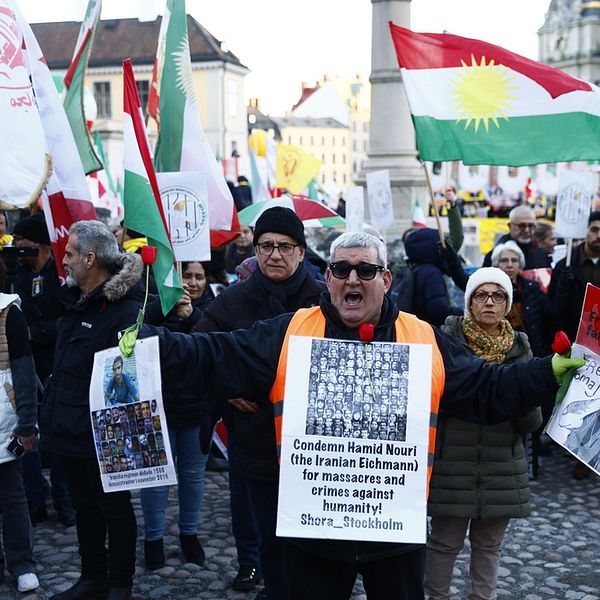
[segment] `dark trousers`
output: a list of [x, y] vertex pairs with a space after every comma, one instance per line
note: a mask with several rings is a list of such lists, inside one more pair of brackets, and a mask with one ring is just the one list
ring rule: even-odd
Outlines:
[[[98, 465], [96, 459], [61, 456], [69, 487], [72, 502], [76, 512], [76, 523], [82, 567], [81, 571], [82, 577], [89, 579], [104, 579], [108, 577], [108, 582], [111, 587], [131, 587], [135, 568], [137, 527], [129, 491], [105, 493], [102, 488]], [[108, 552], [105, 544], [108, 533]]]
[[351, 596], [357, 575], [361, 573], [366, 594], [368, 600], [424, 600], [423, 584], [425, 557], [425, 546], [419, 549], [389, 557], [362, 563], [350, 563], [321, 557], [304, 551], [290, 542], [284, 542], [283, 562], [284, 576], [288, 587], [286, 600], [348, 600]]
[[[36, 508], [45, 506], [48, 485], [42, 473], [42, 456], [40, 452], [31, 452], [25, 454], [22, 459], [23, 469], [23, 480], [26, 492], [28, 504], [32, 508]], [[69, 504], [70, 502], [68, 487], [62, 464], [56, 453], [47, 453], [45, 459], [49, 460], [50, 468], [51, 494], [56, 508], [62, 504]]]
[[262, 571], [267, 592], [268, 600], [282, 600], [286, 599], [282, 561], [283, 539], [276, 537], [276, 529], [278, 494], [278, 481], [262, 481], [244, 478], [248, 491], [251, 506], [258, 532], [260, 560]]
[[228, 432], [228, 454], [230, 502], [232, 530], [236, 545], [239, 565], [259, 567], [260, 563], [258, 545], [258, 534], [254, 516], [250, 504], [249, 495], [245, 479], [239, 476], [236, 466], [236, 452], [234, 434], [232, 428]]

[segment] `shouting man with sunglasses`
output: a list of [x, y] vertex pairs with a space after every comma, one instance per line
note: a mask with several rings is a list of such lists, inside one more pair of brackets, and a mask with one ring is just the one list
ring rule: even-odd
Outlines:
[[[377, 237], [364, 233], [345, 233], [335, 240], [331, 248], [331, 262], [326, 274], [328, 293], [322, 294], [319, 306], [261, 321], [248, 330], [238, 330], [228, 334], [196, 334], [186, 337], [160, 331], [163, 384], [179, 389], [200, 389], [213, 399], [240, 396], [246, 398], [270, 398], [276, 428], [269, 442], [279, 451], [287, 366], [298, 358], [287, 354], [288, 340], [293, 335], [359, 340], [359, 327], [364, 324], [373, 325], [373, 341], [428, 344], [432, 349], [431, 392], [431, 423], [435, 424], [438, 411], [460, 416], [474, 422], [495, 423], [526, 414], [535, 406], [556, 393], [557, 383], [569, 368], [581, 365], [581, 361], [554, 356], [511, 365], [488, 363], [473, 355], [460, 343], [413, 315], [400, 312], [388, 295], [392, 278], [387, 266], [385, 245]], [[425, 545], [417, 544], [321, 539], [287, 539], [283, 540], [283, 590], [268, 597], [278, 600], [346, 600], [351, 597], [356, 577], [361, 573], [368, 600], [423, 600]], [[329, 359], [330, 364], [320, 365], [322, 369], [338, 369], [335, 359]], [[430, 449], [435, 439], [435, 426], [430, 429]], [[371, 404], [381, 407], [382, 403], [375, 393]]]
[[[278, 459], [276, 451], [273, 409], [266, 395], [257, 397], [253, 395], [231, 398], [223, 417], [228, 429], [228, 451], [232, 523], [240, 568], [231, 586], [238, 591], [252, 591], [261, 579], [261, 566], [266, 588], [260, 592], [260, 598], [277, 599], [283, 597], [282, 540], [275, 536], [278, 487]], [[206, 309], [202, 319], [195, 325], [195, 331], [230, 331], [249, 328], [257, 321], [317, 305], [324, 285], [314, 279], [304, 265], [306, 243], [303, 222], [290, 208], [274, 207], [265, 211], [256, 221], [253, 239], [258, 268], [248, 280], [225, 289]]]
[[[551, 267], [551, 257], [541, 248], [536, 245], [534, 238], [534, 233], [536, 225], [536, 217], [533, 209], [524, 205], [520, 205], [513, 208], [509, 214], [509, 233], [499, 238], [495, 245], [504, 243], [512, 240], [517, 244], [523, 253], [525, 258], [525, 265], [523, 269], [531, 269]], [[492, 250], [485, 256], [482, 267], [487, 267], [492, 266]]]

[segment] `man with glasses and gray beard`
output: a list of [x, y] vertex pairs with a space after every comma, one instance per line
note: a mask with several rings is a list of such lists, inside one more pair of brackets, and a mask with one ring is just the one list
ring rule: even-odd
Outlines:
[[[496, 245], [512, 240], [519, 246], [525, 257], [525, 263], [524, 270], [531, 269], [551, 267], [551, 257], [542, 249], [535, 244], [534, 235], [536, 224], [536, 217], [533, 209], [524, 205], [520, 205], [513, 208], [509, 214], [509, 233], [504, 235], [497, 240]], [[492, 266], [492, 250], [485, 255], [482, 267], [488, 267]]]
[[[238, 554], [239, 572], [232, 584], [233, 589], [240, 591], [251, 591], [260, 580], [260, 567], [266, 587], [257, 597], [278, 600], [284, 599], [281, 556], [283, 541], [275, 536], [278, 492], [278, 459], [276, 450], [273, 410], [267, 397], [231, 398], [224, 419], [228, 429], [228, 451], [232, 525]], [[325, 286], [314, 279], [304, 265], [306, 244], [303, 222], [290, 208], [274, 207], [265, 211], [256, 222], [253, 240], [258, 268], [249, 279], [226, 289], [208, 306], [194, 331], [228, 331], [250, 328], [255, 322], [316, 305]]]

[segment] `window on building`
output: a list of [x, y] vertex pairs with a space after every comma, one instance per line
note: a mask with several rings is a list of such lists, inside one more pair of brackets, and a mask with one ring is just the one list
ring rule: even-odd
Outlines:
[[325, 163], [325, 154], [320, 155], [322, 156], [322, 162]]
[[310, 143], [312, 147], [314, 144], [314, 136], [310, 136]]
[[355, 122], [353, 122], [352, 126], [353, 132], [356, 132], [357, 128], [357, 123]]
[[363, 141], [363, 152], [367, 153], [367, 141], [365, 141], [367, 140]]
[[299, 136], [299, 145], [302, 146], [303, 142], [303, 137], [301, 136]]
[[368, 122], [364, 122], [363, 125], [363, 133], [368, 133]]
[[346, 164], [346, 155], [344, 152], [342, 155], [342, 164]]
[[292, 140], [291, 136], [288, 136], [288, 145], [291, 145], [292, 144]]
[[357, 167], [357, 163], [355, 160], [353, 163], [353, 171], [356, 172], [357, 172], [358, 168]]
[[336, 160], [335, 162], [336, 155], [334, 154], [332, 154], [332, 164], [335, 164]]
[[335, 146], [335, 136], [332, 136], [332, 146]]
[[356, 152], [357, 150], [357, 142], [355, 139], [353, 142], [353, 151]]
[[228, 82], [228, 111], [229, 117], [234, 118], [238, 116], [238, 86], [237, 81], [230, 79]]
[[347, 182], [347, 176], [345, 172], [343, 175], [343, 184], [346, 184]]
[[150, 80], [137, 80], [136, 83], [137, 90], [139, 95], [142, 109], [143, 112], [145, 112], [147, 104], [150, 87]]
[[231, 142], [231, 156], [235, 158], [240, 156], [239, 155], [238, 150], [237, 151], [238, 145], [237, 141], [233, 140]]
[[94, 82], [93, 87], [93, 92], [97, 107], [97, 118], [111, 118], [112, 114], [111, 105], [111, 89], [110, 82], [106, 81], [101, 81], [99, 82]]
[[344, 137], [342, 137], [342, 146], [346, 146], [346, 138]]
[[321, 143], [324, 147], [325, 143], [325, 138], [323, 135]]

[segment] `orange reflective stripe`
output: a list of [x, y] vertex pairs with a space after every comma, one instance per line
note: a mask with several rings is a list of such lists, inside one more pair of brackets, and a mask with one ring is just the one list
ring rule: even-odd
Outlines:
[[[427, 484], [428, 488], [431, 476], [432, 458], [435, 448], [435, 442], [437, 419], [439, 404], [445, 385], [445, 373], [442, 355], [437, 345], [433, 328], [427, 323], [410, 314], [401, 312], [395, 322], [396, 343], [409, 343], [430, 345], [432, 349], [431, 393], [428, 454], [428, 467]], [[276, 378], [270, 392], [270, 399], [277, 411], [277, 415], [275, 419], [276, 441], [279, 454], [281, 442], [281, 431], [285, 380], [287, 365], [287, 358], [290, 336], [295, 335], [324, 338], [326, 321], [319, 307], [314, 307], [307, 309], [300, 309], [292, 318], [286, 332], [278, 364]]]

